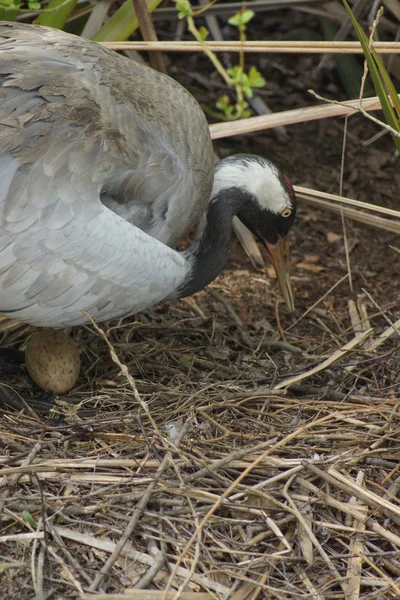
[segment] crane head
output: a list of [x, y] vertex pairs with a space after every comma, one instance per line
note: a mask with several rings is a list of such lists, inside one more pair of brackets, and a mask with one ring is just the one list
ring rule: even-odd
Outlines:
[[294, 311], [294, 302], [289, 273], [289, 246], [287, 236], [293, 224], [296, 212], [296, 200], [293, 186], [288, 177], [282, 174], [277, 167], [267, 160], [259, 156], [246, 154], [239, 154], [224, 159], [216, 165], [213, 192], [212, 196], [216, 196], [223, 191], [227, 197], [230, 193], [238, 205], [237, 216], [266, 248], [273, 264], [284, 299], [290, 312]]

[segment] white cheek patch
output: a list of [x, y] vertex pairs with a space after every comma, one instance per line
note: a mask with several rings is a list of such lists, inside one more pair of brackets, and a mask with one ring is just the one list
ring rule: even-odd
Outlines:
[[236, 187], [240, 188], [254, 196], [262, 208], [267, 209], [275, 214], [279, 214], [286, 208], [292, 209], [292, 204], [288, 193], [281, 182], [278, 169], [271, 163], [265, 160], [256, 160], [232, 157], [224, 160], [219, 164], [215, 173], [214, 184], [212, 194], [212, 198], [222, 190], [231, 187]]

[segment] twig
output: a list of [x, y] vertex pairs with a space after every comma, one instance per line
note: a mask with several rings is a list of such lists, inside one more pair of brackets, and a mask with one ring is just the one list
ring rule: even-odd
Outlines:
[[317, 467], [315, 464], [307, 463], [307, 468], [315, 474], [337, 488], [345, 491], [351, 495], [355, 495], [361, 500], [370, 506], [382, 510], [383, 513], [399, 525], [400, 523], [400, 508], [375, 494], [367, 490], [362, 488], [353, 482], [351, 478], [345, 477], [331, 466], [327, 472]]
[[286, 331], [288, 331], [301, 321], [304, 317], [308, 314], [317, 306], [329, 295], [331, 294], [334, 289], [347, 279], [348, 275], [348, 273], [346, 273], [343, 277], [332, 286], [330, 287], [328, 291], [324, 294], [305, 311], [299, 318], [295, 320], [296, 321], [286, 328]]
[[[400, 597], [400, 587], [390, 578], [377, 566], [377, 564], [364, 554], [360, 552], [353, 548], [352, 551], [363, 560], [386, 581], [396, 594], [397, 597]], [[349, 550], [348, 546], [339, 540], [342, 545], [343, 545]]]
[[301, 514], [293, 500], [289, 494], [288, 490], [292, 482], [297, 477], [294, 474], [285, 485], [283, 491], [283, 495], [286, 499], [291, 507], [291, 511], [295, 516], [310, 539], [319, 552], [321, 556], [324, 560], [333, 576], [341, 586], [345, 595], [347, 594], [347, 585], [336, 568], [333, 564], [329, 556], [319, 542], [306, 520]]
[[392, 328], [394, 332], [400, 335], [400, 328], [396, 327], [396, 326], [381, 308], [371, 295], [366, 289], [362, 288], [362, 290], [368, 297], [373, 304], [379, 311], [382, 316], [386, 321]]
[[[304, 190], [304, 192], [299, 191], [299, 186], [294, 186], [295, 188], [297, 200], [301, 203], [309, 204], [318, 208], [334, 214], [342, 214], [347, 218], [370, 226], [379, 229], [395, 233], [400, 235], [400, 221], [396, 220], [379, 217], [373, 214], [368, 213], [363, 210], [346, 207], [318, 198], [313, 190]], [[360, 208], [364, 204], [364, 208], [370, 210], [366, 203], [360, 202]], [[323, 194], [318, 192], [318, 196]]]
[[[146, 0], [132, 0], [134, 9], [139, 23], [141, 33], [144, 41], [153, 42], [158, 42], [158, 40], [152, 19], [152, 18], [147, 5]], [[162, 73], [167, 74], [162, 52], [158, 51], [150, 53], [150, 65], [156, 70]]]
[[[80, 564], [78, 560], [73, 556], [66, 546], [64, 542], [60, 536], [57, 530], [49, 520], [46, 526], [50, 532], [53, 539], [57, 544], [65, 558], [66, 558], [80, 576], [85, 580], [87, 584], [91, 584], [91, 578]], [[65, 566], [65, 559], [61, 561]]]
[[[378, 125], [385, 130], [391, 132], [395, 137], [400, 137], [400, 132], [395, 129], [383, 121], [369, 114], [367, 110], [363, 106], [358, 99], [358, 110], [364, 117]], [[318, 94], [312, 90], [308, 91], [318, 99], [329, 103], [333, 105], [341, 105], [341, 102], [333, 100], [330, 100]], [[349, 105], [347, 102], [344, 104]]]
[[12, 541], [23, 542], [36, 539], [40, 540], [44, 539], [44, 531], [34, 531], [36, 532], [22, 533], [5, 535], [0, 537], [0, 543], [7, 544]]
[[208, 293], [219, 302], [221, 302], [225, 308], [227, 313], [230, 318], [237, 326], [239, 330], [240, 336], [244, 344], [252, 349], [254, 347], [254, 343], [247, 332], [242, 322], [238, 316], [236, 312], [226, 298], [215, 289], [209, 289]]
[[302, 432], [314, 427], [332, 417], [329, 415], [316, 420], [300, 428], [286, 436], [274, 445], [273, 448], [267, 450], [258, 457], [245, 469], [241, 473], [224, 492], [220, 495], [218, 499], [205, 515], [178, 557], [177, 561], [171, 574], [165, 591], [167, 593], [182, 561], [193, 543], [197, 538], [202, 529], [202, 528], [223, 502], [250, 472], [265, 458], [275, 449], [285, 446]]
[[[88, 546], [93, 547], [108, 553], [113, 552], [117, 544], [110, 541], [101, 539], [97, 537], [83, 534], [61, 526], [56, 528], [61, 537], [72, 540], [77, 543], [84, 544]], [[192, 582], [224, 595], [229, 589], [220, 583], [204, 575], [194, 574], [192, 578]], [[126, 548], [124, 548], [121, 554], [141, 563], [150, 566], [153, 564], [153, 558], [141, 552]], [[176, 575], [185, 577], [189, 571], [186, 568], [180, 567]], [[138, 590], [137, 594], [145, 594], [147, 590]], [[172, 570], [173, 564], [169, 563], [166, 565]], [[90, 595], [90, 599], [95, 596]], [[99, 597], [96, 594], [95, 598]]]
[[[157, 485], [161, 477], [170, 464], [170, 455], [166, 454], [162, 462], [156, 472], [154, 478], [148, 486], [146, 491], [139, 502], [123, 534], [111, 555], [105, 564], [101, 569], [90, 586], [89, 587], [89, 592], [94, 592], [102, 582], [105, 576], [109, 573], [124, 547], [135, 530], [144, 510], [150, 499], [153, 491]], [[178, 447], [189, 427], [189, 422], [187, 422], [181, 431], [175, 443]]]
[[[210, 131], [213, 140], [248, 133], [257, 132], [279, 126], [300, 123], [333, 117], [349, 115], [358, 113], [358, 100], [342, 103], [321, 105], [289, 110], [271, 114], [247, 118], [232, 122], [228, 122], [218, 123], [210, 125]], [[378, 97], [375, 97], [364, 100], [364, 110], [381, 110], [381, 105]]]
[[[364, 552], [364, 546], [361, 540], [361, 535], [365, 530], [364, 520], [354, 519], [353, 522], [353, 528], [361, 533], [352, 537], [350, 544], [350, 549], [357, 555], [348, 559], [347, 568], [348, 593], [349, 595], [348, 600], [359, 600], [362, 570], [362, 560], [360, 555]], [[357, 501], [356, 497], [352, 496], [349, 501], [349, 504], [357, 505], [358, 510], [367, 513], [367, 507], [363, 504]], [[364, 472], [360, 470], [357, 475], [357, 482], [360, 486], [364, 479]], [[365, 516], [366, 519], [367, 514]]]
[[[126, 589], [123, 594], [85, 594], [82, 596], [82, 600], [162, 600], [164, 596], [164, 590], [144, 590]], [[207, 592], [201, 592], [188, 591], [180, 593], [179, 600], [215, 600], [215, 596]], [[167, 595], [166, 600], [173, 600], [176, 592], [169, 592]]]
[[[123, 534], [110, 557], [95, 578], [89, 588], [90, 593], [95, 591], [112, 568], [136, 527], [140, 519], [144, 509], [147, 505], [155, 488], [164, 472], [170, 464], [170, 456], [168, 452], [156, 472], [154, 478], [148, 486], [146, 491], [139, 502]], [[114, 349], [103, 330], [99, 328], [89, 314], [85, 313], [92, 323], [92, 324], [108, 345], [112, 359], [119, 367], [130, 384], [135, 397], [141, 405], [154, 428], [158, 433], [158, 429], [148, 408], [147, 403], [142, 400], [137, 390], [135, 382], [125, 365], [121, 363]], [[176, 441], [177, 447], [189, 428], [189, 420], [182, 429]]]
[[22, 471], [19, 471], [10, 477], [8, 481], [6, 479], [0, 483], [0, 487], [9, 486], [4, 491], [2, 495], [2, 499], [0, 501], [0, 513], [4, 506], [6, 500], [9, 496], [12, 490], [17, 484], [19, 480], [22, 475], [24, 468], [28, 467], [32, 462], [37, 455], [42, 449], [42, 442], [37, 442], [24, 460], [21, 465]]
[[[341, 205], [341, 219], [343, 232], [343, 236], [345, 251], [346, 260], [348, 275], [350, 291], [353, 292], [353, 287], [350, 257], [345, 219], [343, 208]], [[347, 135], [348, 117], [346, 115], [343, 136], [343, 143], [341, 164], [340, 179], [340, 184], [339, 195], [343, 197], [343, 187], [344, 167]]]
[[[153, 540], [149, 540], [148, 545], [154, 547], [156, 551], [156, 555], [153, 564], [135, 585], [134, 588], [138, 590], [146, 590], [153, 581], [158, 572], [163, 568], [166, 562], [166, 558], [164, 553], [158, 549], [156, 544]], [[142, 596], [139, 597], [142, 598]]]
[[274, 386], [273, 390], [278, 390], [289, 386], [294, 383], [296, 383], [326, 369], [335, 362], [340, 359], [357, 346], [361, 344], [372, 333], [373, 329], [370, 329], [355, 337], [340, 349], [333, 352], [331, 356], [327, 359], [315, 367], [295, 376], [286, 379]]

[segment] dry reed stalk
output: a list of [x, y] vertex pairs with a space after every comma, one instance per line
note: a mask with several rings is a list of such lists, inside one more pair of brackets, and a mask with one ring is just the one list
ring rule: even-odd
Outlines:
[[382, 214], [389, 217], [393, 217], [400, 220], [400, 211], [393, 209], [361, 201], [338, 195], [314, 190], [300, 186], [296, 186], [296, 193], [300, 195], [303, 201], [316, 199], [317, 200], [325, 200], [335, 204], [348, 206]]
[[[123, 594], [115, 593], [117, 594], [83, 594], [82, 600], [165, 600], [173, 600], [176, 592], [170, 592], [165, 596], [163, 590], [143, 589], [144, 590], [125, 589]], [[205, 592], [184, 591], [179, 596], [179, 600], [215, 600], [215, 596], [209, 593]]]
[[[247, 41], [243, 42], [227, 41], [208, 41], [207, 46], [214, 52], [238, 52], [243, 51], [249, 53], [301, 53], [310, 54], [314, 53], [323, 54], [363, 54], [360, 42], [348, 42], [340, 41], [336, 42], [284, 41]], [[103, 46], [111, 50], [119, 51], [123, 50], [146, 51], [179, 52], [203, 52], [203, 47], [196, 41], [136, 41], [134, 42], [100, 42]], [[375, 42], [374, 47], [377, 52], [384, 54], [400, 54], [400, 42]]]
[[[354, 535], [350, 543], [350, 550], [356, 555], [348, 559], [347, 575], [348, 587], [348, 600], [359, 600], [361, 584], [362, 568], [362, 559], [361, 555], [366, 551], [362, 539], [362, 534], [365, 530], [365, 519], [367, 517], [368, 509], [364, 504], [359, 502], [353, 495], [348, 502], [352, 504], [358, 505], [358, 510], [365, 513], [365, 517], [363, 520], [353, 519], [353, 527], [358, 534]], [[360, 470], [357, 475], [357, 483], [362, 484], [364, 477], [364, 472]]]
[[[111, 554], [115, 551], [116, 547], [115, 543], [92, 536], [71, 530], [64, 527], [55, 527], [57, 533], [64, 539], [74, 540], [75, 543], [98, 549], [104, 552]], [[195, 574], [191, 577], [193, 582], [221, 594], [226, 594], [229, 589], [219, 583], [205, 576]], [[148, 566], [152, 566], [153, 562], [153, 558], [145, 553], [136, 551], [129, 548], [123, 548], [121, 554]], [[178, 567], [177, 571], [177, 575], [184, 577], [188, 575], [188, 570], [183, 567]], [[166, 566], [171, 570], [174, 565], [170, 563]]]
[[[373, 227], [398, 234], [400, 234], [400, 211], [394, 210], [364, 202], [320, 192], [299, 186], [295, 186], [296, 196], [299, 202], [311, 205], [331, 213], [343, 216], [353, 220]], [[396, 219], [384, 218], [366, 211], [371, 211], [387, 215]], [[358, 208], [350, 208], [351, 205]]]
[[347, 353], [363, 343], [373, 330], [371, 329], [358, 335], [340, 349], [335, 351], [324, 361], [315, 367], [295, 376], [286, 379], [275, 385], [273, 389], [276, 390], [282, 389], [287, 387], [294, 383], [301, 381], [331, 366], [335, 362], [347, 354]]
[[343, 579], [327, 553], [320, 543], [306, 520], [299, 510], [296, 504], [289, 493], [289, 487], [296, 476], [293, 476], [285, 485], [282, 493], [289, 505], [291, 511], [300, 525], [303, 532], [307, 535], [309, 539], [318, 551], [320, 555], [325, 562], [332, 576], [341, 587], [345, 595], [347, 592], [347, 584]]
[[[329, 104], [312, 106], [273, 113], [234, 121], [211, 124], [210, 129], [212, 139], [217, 139], [261, 131], [279, 126], [293, 124], [322, 119], [355, 114], [359, 112], [359, 99], [340, 103]], [[380, 102], [378, 97], [364, 99], [362, 103], [363, 109], [367, 111], [380, 110], [381, 108]]]

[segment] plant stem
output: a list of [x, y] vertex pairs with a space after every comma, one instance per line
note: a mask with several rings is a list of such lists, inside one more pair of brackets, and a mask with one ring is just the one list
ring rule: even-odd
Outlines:
[[217, 57], [208, 47], [206, 43], [202, 38], [194, 22], [192, 15], [188, 15], [187, 18], [188, 28], [190, 32], [195, 38], [202, 47], [203, 51], [210, 60], [227, 85], [232, 88], [232, 80], [226, 72], [222, 64]]

